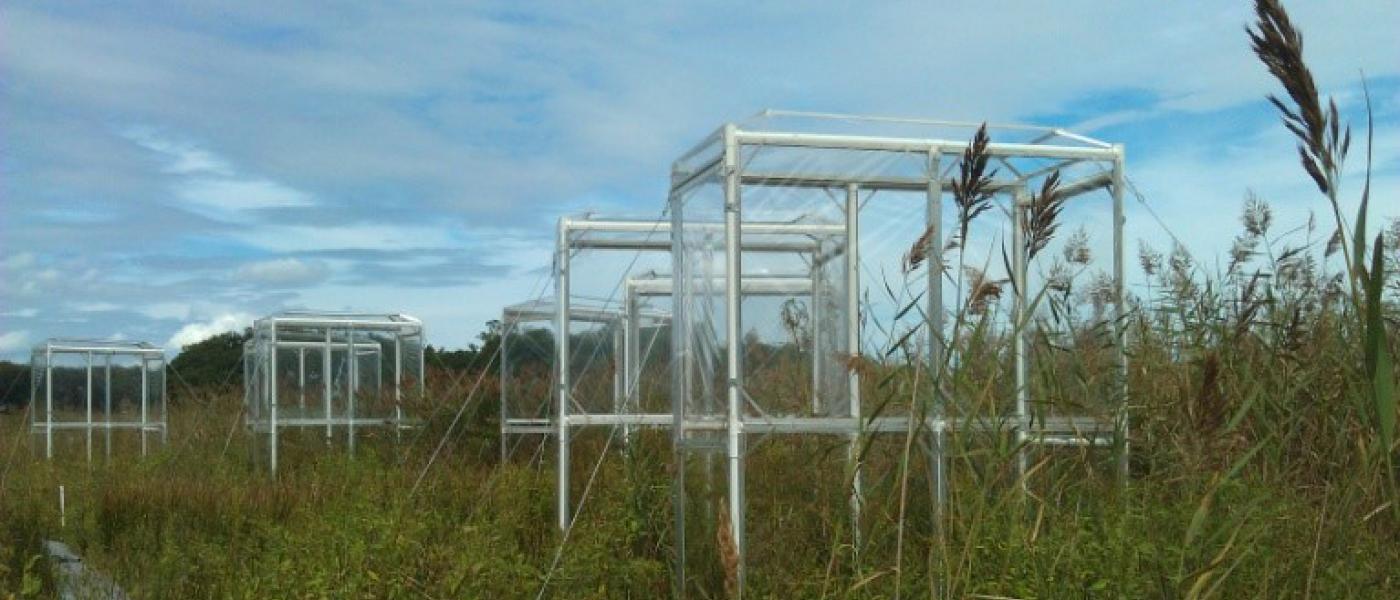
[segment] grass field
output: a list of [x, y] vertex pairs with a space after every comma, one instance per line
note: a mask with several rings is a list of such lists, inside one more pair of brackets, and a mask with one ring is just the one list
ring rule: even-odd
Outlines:
[[[868, 495], [861, 547], [852, 547], [843, 489], [847, 472], [843, 441], [818, 438], [764, 442], [749, 461], [750, 592], [756, 597], [961, 597], [1395, 597], [1400, 591], [1395, 549], [1400, 530], [1362, 379], [1353, 375], [1362, 358], [1340, 306], [1303, 293], [1247, 310], [1236, 300], [1248, 277], [1212, 289], [1173, 278], [1167, 268], [1161, 295], [1137, 307], [1132, 328], [1133, 459], [1128, 487], [1117, 487], [1108, 452], [1035, 453], [1025, 495], [1015, 481], [1014, 448], [1004, 435], [954, 439], [952, 500], [941, 537], [931, 523], [920, 453], [903, 453], [903, 436], [873, 441], [866, 456]], [[481, 394], [413, 494], [414, 484], [457, 408], [456, 401], [418, 405], [429, 424], [399, 446], [382, 434], [364, 436], [353, 460], [340, 447], [327, 451], [318, 435], [286, 435], [281, 472], [275, 480], [252, 464], [252, 438], [241, 427], [238, 390], [184, 396], [172, 404], [170, 446], [139, 460], [132, 434], [116, 438], [112, 463], [88, 466], [79, 433], [70, 434], [53, 463], [42, 459], [21, 413], [4, 417], [0, 581], [12, 591], [53, 591], [38, 546], [40, 539], [60, 538], [137, 597], [527, 597], [539, 592], [562, 597], [656, 597], [671, 592], [670, 440], [661, 433], [646, 435], [625, 455], [614, 441], [592, 484], [587, 484], [606, 436], [589, 433], [576, 442], [575, 498], [590, 488], [577, 525], [563, 546], [553, 523], [553, 480], [540, 439], [522, 439], [511, 462], [498, 465], [493, 393]], [[992, 371], [966, 369], [954, 380], [975, 407], [998, 405]], [[724, 568], [701, 562], [692, 587], [722, 596]], [[867, 386], [871, 399], [904, 397], [908, 374]], [[60, 526], [57, 486], [66, 487], [66, 526]], [[1074, 393], [1051, 385], [1037, 394], [1052, 398]], [[979, 352], [1003, 352], [990, 335]]]

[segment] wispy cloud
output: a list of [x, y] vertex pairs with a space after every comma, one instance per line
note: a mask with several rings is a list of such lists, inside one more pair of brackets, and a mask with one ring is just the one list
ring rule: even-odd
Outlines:
[[172, 180], [169, 184], [175, 205], [193, 210], [214, 218], [243, 223], [252, 221], [251, 210], [311, 206], [316, 204], [310, 195], [286, 185], [260, 177], [237, 173], [227, 159], [192, 143], [177, 141], [160, 134], [148, 127], [134, 127], [126, 130], [123, 135], [137, 145], [158, 155], [162, 160], [161, 172], [170, 175]]
[[23, 352], [28, 350], [30, 343], [30, 332], [26, 330], [17, 330], [0, 333], [0, 355], [13, 354]]
[[225, 313], [204, 321], [186, 324], [173, 334], [165, 343], [166, 348], [177, 350], [222, 333], [239, 331], [252, 325], [253, 318], [250, 314], [242, 313]]
[[325, 280], [330, 275], [330, 268], [324, 262], [303, 260], [295, 258], [282, 258], [245, 264], [239, 268], [237, 274], [239, 278], [250, 283], [283, 286], [300, 286], [313, 285]]

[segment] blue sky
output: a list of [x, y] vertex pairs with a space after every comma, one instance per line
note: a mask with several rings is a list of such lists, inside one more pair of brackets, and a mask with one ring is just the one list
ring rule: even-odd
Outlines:
[[[670, 161], [719, 124], [773, 108], [1061, 125], [1128, 146], [1130, 175], [1168, 227], [1208, 263], [1227, 248], [1247, 188], [1272, 201], [1280, 224], [1299, 224], [1321, 204], [1296, 163], [1290, 142], [1262, 97], [1277, 88], [1250, 54], [1243, 28], [1250, 16], [1248, 2], [1066, 2], [833, 4], [819, 8], [796, 2], [560, 4], [446, 3], [143, 3], [139, 6], [18, 1], [0, 5], [0, 355], [20, 359], [27, 347], [49, 336], [121, 337], [177, 346], [284, 307], [403, 311], [423, 318], [436, 345], [464, 346], [508, 303], [530, 298], [549, 259], [554, 219], [578, 211], [648, 215], [661, 211]], [[1400, 5], [1390, 2], [1304, 3], [1290, 2], [1320, 86], [1361, 126], [1360, 71], [1369, 77], [1376, 118], [1376, 217], [1400, 217], [1400, 44], [1394, 36]], [[1129, 235], [1165, 248], [1168, 237], [1135, 201], [1129, 208]]]

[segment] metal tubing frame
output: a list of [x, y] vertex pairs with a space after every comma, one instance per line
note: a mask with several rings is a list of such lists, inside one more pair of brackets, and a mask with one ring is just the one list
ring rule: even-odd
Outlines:
[[348, 421], [346, 429], [347, 435], [347, 450], [353, 458], [355, 451], [355, 439], [354, 422], [357, 414], [356, 405], [357, 388], [359, 387], [359, 371], [358, 366], [359, 356], [355, 348], [355, 329], [347, 328], [346, 342], [345, 342], [348, 367], [347, 388], [347, 413]]
[[[276, 475], [279, 458], [279, 430], [288, 427], [324, 427], [325, 443], [331, 445], [335, 426], [346, 426], [347, 450], [353, 456], [355, 445], [355, 428], [370, 426], [393, 427], [399, 440], [402, 428], [413, 421], [404, 417], [402, 409], [404, 338], [416, 338], [421, 348], [426, 342], [421, 320], [402, 314], [374, 315], [355, 313], [286, 312], [260, 319], [254, 323], [254, 338], [245, 349], [245, 361], [252, 359], [252, 372], [264, 371], [264, 378], [245, 381], [245, 397], [250, 409], [245, 424], [252, 432], [267, 432], [269, 439], [269, 466], [271, 474]], [[304, 395], [304, 349], [320, 349], [322, 356], [322, 390], [324, 414], [320, 417], [285, 418], [278, 414], [277, 354], [279, 349], [293, 349], [299, 351], [298, 384]], [[368, 331], [392, 336], [395, 347], [394, 384], [395, 412], [391, 418], [360, 418], [355, 416], [360, 356], [372, 354], [375, 358], [377, 384], [383, 390], [384, 350], [380, 342], [360, 342], [357, 333]], [[347, 413], [343, 418], [335, 416], [333, 399], [336, 385], [331, 356], [336, 350], [346, 354], [345, 385]], [[421, 390], [425, 377], [423, 356], [420, 352], [415, 384]], [[285, 326], [303, 330], [290, 333], [282, 332]], [[306, 339], [308, 329], [317, 340]], [[267, 407], [267, 416], [262, 415], [262, 407]], [[285, 339], [283, 335], [294, 335], [295, 339]]]
[[141, 424], [141, 448], [143, 457], [147, 455], [147, 447], [146, 424], [148, 420], [148, 407], [149, 385], [148, 376], [149, 366], [148, 361], [145, 357], [141, 357], [141, 394], [140, 398], [141, 404], [140, 408]]
[[507, 396], [508, 388], [507, 383], [509, 375], [509, 350], [508, 341], [514, 327], [514, 323], [506, 321], [503, 317], [499, 345], [500, 358], [499, 363], [499, 378], [501, 383], [498, 395], [499, 408], [498, 412], [499, 430], [500, 462], [504, 463], [508, 458], [509, 451], [508, 442], [508, 401]]
[[740, 282], [742, 278], [742, 262], [739, 250], [742, 216], [740, 169], [738, 164], [739, 142], [736, 128], [732, 125], [725, 125], [723, 137], [724, 149], [723, 161], [725, 244], [725, 332], [727, 380], [726, 392], [727, 408], [726, 454], [728, 469], [728, 499], [730, 535], [737, 560], [735, 576], [737, 597], [742, 597], [746, 578], [746, 550], [745, 527], [746, 509], [744, 483], [744, 452], [742, 420], [743, 385], [742, 350], [740, 346], [742, 319], [742, 305], [740, 295]]
[[[939, 148], [929, 148], [927, 161], [926, 224], [930, 239], [925, 251], [927, 258], [927, 321], [926, 326], [929, 340], [930, 400], [932, 418], [941, 421], [947, 415], [943, 392], [943, 368], [947, 343], [943, 336], [943, 279], [945, 267], [943, 263], [942, 207], [941, 154]], [[930, 480], [935, 533], [940, 535], [943, 530], [943, 510], [948, 494], [947, 480], [946, 431], [940, 428], [930, 433], [929, 459], [931, 472]]]
[[569, 276], [568, 219], [561, 219], [558, 225], [555, 259], [556, 317], [555, 366], [556, 370], [557, 398], [556, 416], [557, 420], [556, 508], [558, 528], [566, 533], [571, 523], [569, 511], [569, 471], [570, 467], [568, 413], [570, 396], [569, 333], [570, 314], [569, 303], [570, 280]]
[[92, 440], [93, 418], [93, 391], [92, 386], [93, 382], [92, 378], [93, 356], [91, 350], [85, 353], [86, 359], [86, 386], [85, 390], [86, 400], [86, 423], [87, 427], [86, 444], [87, 459], [88, 463], [92, 463]]
[[[862, 358], [861, 353], [859, 296], [860, 292], [860, 260], [859, 243], [860, 185], [853, 183], [846, 185], [845, 218], [847, 251], [845, 255], [846, 329], [848, 364], [855, 366]], [[858, 551], [861, 545], [860, 518], [863, 501], [862, 470], [859, 460], [859, 444], [862, 433], [861, 388], [859, 368], [847, 368], [848, 401], [850, 415], [856, 422], [856, 428], [848, 435], [847, 460], [852, 470], [849, 502], [852, 522], [853, 547]]]
[[[112, 422], [111, 365], [112, 354], [106, 354], [104, 362], [104, 423], [108, 423]], [[111, 455], [111, 428], [106, 428], [104, 435], [104, 456], [106, 460], [110, 461]]]
[[[673, 224], [663, 221], [638, 221], [595, 219], [577, 219], [566, 217], [559, 219], [556, 235], [555, 269], [556, 365], [557, 463], [558, 469], [556, 506], [559, 527], [563, 532], [570, 527], [568, 482], [570, 465], [569, 430], [573, 422], [569, 417], [571, 394], [568, 370], [570, 357], [569, 323], [574, 320], [589, 320], [593, 322], [624, 323], [623, 327], [629, 327], [627, 310], [616, 312], [603, 309], [593, 314], [583, 314], [584, 309], [575, 309], [571, 306], [570, 263], [574, 249], [630, 250], [643, 251], [647, 250], [668, 251], [672, 248], [670, 237]], [[756, 234], [802, 234], [814, 236], [843, 234], [847, 229], [841, 225], [774, 222], [740, 223], [742, 232]], [[820, 244], [815, 241], [809, 243], [759, 243], [743, 244], [743, 249], [756, 252], [818, 252]], [[574, 234], [578, 232], [593, 232], [645, 234], [669, 234], [666, 240], [601, 240], [579, 239]], [[511, 420], [505, 413], [507, 406], [502, 404], [502, 432], [503, 458], [507, 452], [505, 435], [512, 430]], [[630, 426], [623, 424], [624, 443], [630, 436]], [[631, 386], [624, 374], [620, 390]], [[639, 320], [644, 316], [639, 312], [634, 316]], [[620, 410], [626, 398], [614, 409]], [[718, 227], [707, 224], [698, 227]]]
[[[39, 388], [43, 389], [42, 408], [44, 415], [41, 422], [37, 408], [30, 413], [30, 433], [44, 435], [44, 458], [51, 460], [54, 454], [54, 432], [66, 430], [83, 430], [88, 463], [92, 462], [93, 448], [92, 431], [104, 430], [104, 455], [110, 460], [111, 452], [110, 431], [114, 429], [141, 431], [141, 456], [147, 455], [146, 431], [160, 430], [165, 442], [166, 413], [163, 407], [158, 421], [151, 421], [148, 409], [149, 402], [148, 371], [152, 363], [159, 366], [163, 383], [165, 363], [164, 351], [149, 344], [98, 340], [76, 340], [53, 338], [33, 348], [30, 355], [31, 377], [30, 406], [40, 405]], [[84, 415], [81, 420], [69, 421], [55, 420], [53, 375], [55, 355], [71, 355], [84, 357]], [[114, 356], [132, 357], [140, 362], [142, 405], [138, 421], [113, 421], [111, 409], [112, 394], [111, 369]], [[94, 416], [95, 406], [93, 370], [96, 356], [103, 356], [103, 420], [99, 423]], [[161, 400], [164, 407], [164, 387]]]
[[[743, 131], [729, 123], [677, 161], [672, 173], [671, 203], [711, 173], [722, 177], [726, 207], [726, 304], [729, 386], [731, 390], [742, 383], [741, 359], [736, 343], [739, 312], [734, 281], [742, 279], [733, 242], [742, 232], [731, 220], [738, 221], [740, 191], [744, 185], [771, 185], [828, 188], [853, 184], [874, 189], [923, 190], [928, 194], [927, 225], [932, 229], [927, 301], [931, 368], [940, 373], [944, 359], [941, 242], [941, 193], [952, 184], [941, 177], [940, 159], [943, 154], [958, 155], [968, 146], [965, 141]], [[1116, 355], [1121, 395], [1112, 438], [1117, 447], [1119, 478], [1128, 480], [1128, 436], [1126, 332], [1122, 319], [1125, 297], [1123, 243], [1124, 146], [1110, 144], [1051, 128], [1046, 135], [1032, 143], [989, 143], [986, 154], [998, 157], [1059, 159], [1064, 165], [1083, 161], [1112, 162], [1112, 170], [1065, 183], [1058, 192], [1065, 198], [1107, 188], [1113, 196]], [[805, 173], [742, 173], [737, 163], [738, 149], [747, 144], [777, 146], [927, 153], [930, 174], [923, 180]], [[1018, 201], [1013, 221], [1017, 287], [1016, 310], [1018, 329], [1014, 350], [1016, 387], [1015, 434], [1019, 440], [1018, 469], [1023, 476], [1027, 469], [1025, 449], [1028, 444], [1104, 446], [1107, 438], [1100, 434], [1084, 439], [1075, 431], [1057, 431], [1047, 422], [1037, 423], [1034, 440], [1030, 435], [1027, 341], [1022, 333], [1028, 319], [1025, 294], [1027, 265]], [[932, 433], [934, 507], [940, 520], [947, 493], [946, 430], [969, 425], [948, 423], [941, 389], [934, 388], [934, 415], [925, 421], [900, 427], [868, 426], [872, 433], [907, 431], [910, 426], [927, 427]], [[797, 419], [782, 427], [767, 429], [757, 422], [735, 417], [737, 410], [731, 397], [728, 449], [741, 448], [743, 432], [821, 433], [821, 419]], [[743, 506], [742, 467], [730, 464], [731, 531], [740, 559], [740, 594], [743, 581]], [[677, 469], [675, 500], [677, 529], [676, 595], [684, 596], [684, 469]], [[678, 164], [712, 147], [716, 138], [724, 140], [721, 155], [693, 170], [681, 170]], [[994, 191], [1024, 194], [1028, 180], [1045, 173], [1042, 168], [1017, 178], [992, 182]], [[675, 408], [676, 451], [682, 452], [686, 419], [677, 397]], [[857, 411], [852, 422], [834, 425], [841, 433], [859, 432], [864, 424]], [[1092, 147], [1048, 145], [1039, 142], [1057, 137], [1079, 142]], [[674, 332], [674, 358], [684, 362], [688, 357]], [[689, 388], [683, 383], [688, 371], [676, 380], [674, 394]], [[672, 227], [679, 231], [683, 217], [673, 211]], [[688, 326], [681, 313], [676, 318], [682, 328]], [[859, 255], [851, 242], [848, 255]], [[678, 257], [675, 272], [681, 272]]]
[[1023, 187], [1012, 194], [1012, 239], [1011, 248], [1012, 276], [1014, 290], [1013, 329], [1013, 365], [1015, 430], [1017, 469], [1019, 485], [1023, 492], [1028, 490], [1028, 430], [1030, 418], [1029, 409], [1028, 365], [1026, 328], [1028, 323], [1027, 264], [1025, 226], [1025, 209], [1029, 202], [1029, 194]]
[[1126, 485], [1130, 475], [1129, 453], [1130, 447], [1128, 370], [1126, 344], [1127, 329], [1124, 317], [1126, 302], [1124, 235], [1125, 150], [1123, 144], [1114, 144], [1114, 152], [1111, 187], [1113, 219], [1114, 274], [1115, 294], [1114, 314], [1115, 356], [1119, 380], [1119, 392], [1116, 434], [1118, 447], [1118, 473], [1121, 485]]
[[270, 407], [269, 411], [270, 419], [269, 437], [270, 471], [273, 476], [277, 474], [278, 444], [278, 430], [277, 369], [277, 324], [275, 320], [271, 325], [270, 338], [270, 346], [269, 368], [267, 374], [267, 396]]

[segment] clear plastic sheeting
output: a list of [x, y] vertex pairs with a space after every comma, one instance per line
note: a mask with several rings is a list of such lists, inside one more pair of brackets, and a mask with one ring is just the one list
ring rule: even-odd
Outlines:
[[[725, 569], [726, 586], [743, 584], [746, 510], [744, 464], [756, 435], [822, 434], [846, 437], [852, 471], [849, 505], [858, 536], [862, 482], [856, 450], [862, 436], [918, 430], [930, 454], [934, 507], [946, 493], [944, 435], [961, 428], [1010, 430], [1016, 437], [1021, 466], [1034, 443], [1118, 447], [1120, 472], [1126, 465], [1125, 361], [1122, 324], [1122, 147], [1054, 128], [995, 124], [986, 129], [984, 198], [956, 197], [965, 155], [982, 124], [768, 111], [746, 121], [722, 127], [673, 163], [670, 196], [674, 298], [672, 393], [678, 467], [676, 471], [677, 592], [716, 593], [715, 552], [739, 558]], [[882, 399], [878, 407], [862, 407], [862, 393], [870, 393], [874, 378], [915, 364], [941, 373], [945, 365], [991, 370], [999, 383], [996, 406], [967, 406], [930, 386], [911, 399]], [[1072, 388], [1053, 349], [1065, 345], [1096, 349], [1094, 360], [1109, 360], [1111, 377]], [[806, 293], [766, 298], [745, 294], [744, 283], [756, 277], [801, 275], [811, 282]], [[1057, 231], [1042, 245], [1047, 232], [1036, 216], [1047, 196], [1063, 203]], [[949, 349], [965, 347], [966, 324], [975, 322], [987, 341], [976, 355]], [[1086, 253], [1102, 258], [1091, 268], [1083, 260]], [[1041, 377], [1060, 379], [1056, 386], [1037, 383]], [[1079, 225], [1099, 237], [1084, 240]]]
[[269, 468], [275, 473], [284, 430], [321, 438], [327, 446], [342, 439], [353, 453], [357, 437], [387, 428], [396, 436], [414, 423], [406, 417], [405, 404], [423, 392], [425, 335], [420, 320], [404, 315], [290, 311], [257, 320], [244, 350], [245, 390], [245, 423], [264, 444], [254, 444], [260, 452], [265, 447]]
[[147, 454], [153, 437], [164, 443], [168, 438], [165, 390], [165, 358], [163, 350], [146, 343], [95, 340], [51, 339], [33, 349], [31, 356], [31, 433], [44, 438], [45, 457], [52, 459], [59, 448], [82, 446], [91, 462], [99, 444], [106, 459], [113, 457], [115, 444], [121, 451], [132, 451], [120, 447], [129, 443], [138, 447], [142, 456]]

